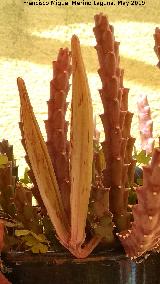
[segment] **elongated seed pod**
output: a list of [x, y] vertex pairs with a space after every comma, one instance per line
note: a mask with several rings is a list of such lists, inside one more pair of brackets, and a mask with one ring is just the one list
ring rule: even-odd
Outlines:
[[79, 40], [75, 35], [72, 38], [71, 44], [73, 72], [72, 79], [72, 105], [71, 128], [71, 196], [70, 202], [71, 206], [71, 242], [74, 247], [83, 243], [85, 236], [85, 229], [88, 206], [91, 187], [92, 175], [93, 147], [93, 121], [92, 106], [90, 92], [86, 74], [81, 52]]
[[64, 210], [58, 186], [50, 158], [47, 149], [46, 145], [44, 141], [37, 122], [32, 109], [24, 82], [21, 78], [18, 78], [17, 81], [20, 97], [21, 109], [21, 120], [23, 124], [23, 130], [25, 142], [26, 147], [28, 156], [32, 167], [33, 172], [37, 182], [40, 193], [46, 207], [49, 216], [56, 230], [58, 236], [64, 243], [68, 242], [69, 235], [68, 231], [67, 220]]

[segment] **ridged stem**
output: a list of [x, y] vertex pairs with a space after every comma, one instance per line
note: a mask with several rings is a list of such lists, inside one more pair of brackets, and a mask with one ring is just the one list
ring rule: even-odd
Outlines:
[[104, 178], [104, 185], [108, 188], [110, 188], [110, 209], [114, 216], [114, 221], [120, 230], [127, 225], [127, 206], [128, 192], [127, 188], [133, 181], [130, 174], [135, 166], [135, 163], [132, 158], [131, 151], [132, 153], [131, 145], [134, 140], [130, 134], [131, 123], [133, 114], [128, 111], [128, 94], [129, 90], [123, 86], [123, 80], [124, 70], [120, 68], [119, 64], [120, 60], [119, 51], [119, 43], [114, 40], [113, 28], [109, 23], [107, 17], [101, 13], [95, 16], [95, 23], [94, 32], [97, 43], [96, 47], [100, 67], [98, 71], [102, 84], [102, 88], [99, 92], [101, 97], [104, 109], [104, 114], [101, 115], [101, 119], [103, 124], [105, 135], [105, 140], [102, 144], [106, 162], [106, 167], [103, 172]]
[[68, 105], [66, 99], [69, 89], [69, 80], [71, 72], [71, 65], [70, 63], [71, 59], [71, 55], [68, 49], [63, 49], [61, 48], [57, 57], [57, 61], [53, 61], [53, 78], [50, 83], [50, 98], [48, 102], [48, 120], [45, 121], [45, 124], [47, 136], [47, 146], [54, 169], [61, 194], [63, 203], [67, 214], [70, 215], [69, 202], [70, 189], [69, 170], [69, 142], [67, 141], [67, 137], [68, 123], [65, 119], [65, 115]]
[[159, 165], [160, 159], [160, 148], [155, 148], [153, 154], [151, 165], [143, 167], [143, 186], [137, 188], [137, 192], [138, 204], [134, 205], [133, 209], [133, 213], [134, 221], [130, 230], [122, 232], [119, 235], [120, 240], [126, 251], [127, 255], [133, 259], [135, 259], [139, 257], [148, 251], [159, 251], [160, 243], [160, 228], [159, 224], [160, 216], [160, 163]]

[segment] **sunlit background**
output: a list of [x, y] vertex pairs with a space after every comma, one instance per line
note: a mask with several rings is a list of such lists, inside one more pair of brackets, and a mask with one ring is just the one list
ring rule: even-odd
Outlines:
[[[37, 6], [29, 6], [21, 0], [1, 0], [0, 7], [0, 139], [8, 139], [10, 143], [14, 145], [14, 152], [20, 169], [19, 171], [22, 176], [25, 167], [24, 152], [20, 142], [21, 137], [18, 125], [19, 119], [19, 97], [17, 89], [16, 80], [18, 76], [22, 77], [25, 81], [34, 111], [41, 128], [42, 132], [45, 138], [45, 130], [43, 120], [47, 118], [47, 106], [46, 102], [49, 97], [49, 84], [52, 77], [52, 62], [56, 57], [60, 47], [70, 47], [70, 39], [73, 34], [77, 34], [80, 39], [85, 62], [87, 70], [95, 114], [99, 114], [103, 112], [97, 88], [101, 88], [101, 83], [97, 74], [98, 64], [96, 52], [94, 48], [95, 42], [94, 36], [92, 31], [94, 24], [94, 15], [102, 11], [109, 17], [110, 23], [114, 25], [115, 34], [116, 40], [120, 41], [121, 67], [125, 68], [125, 78], [124, 76], [125, 87], [130, 87], [129, 109], [135, 113], [132, 125], [132, 135], [137, 138], [136, 146], [139, 147], [139, 136], [137, 124], [137, 108], [136, 104], [137, 98], [140, 94], [147, 94], [152, 112], [152, 117], [154, 120], [154, 136], [157, 137], [160, 133], [160, 71], [156, 66], [158, 60], [154, 52], [154, 41], [153, 36], [155, 27], [160, 26], [160, 0], [146, 0], [145, 6], [106, 6], [103, 8], [92, 6], [75, 7]], [[99, 119], [97, 117], [98, 129], [104, 131]], [[69, 111], [67, 115], [69, 119]]]

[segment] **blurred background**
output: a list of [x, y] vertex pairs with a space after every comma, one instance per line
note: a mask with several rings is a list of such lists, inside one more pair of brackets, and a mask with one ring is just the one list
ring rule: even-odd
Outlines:
[[[130, 88], [129, 97], [129, 109], [135, 113], [132, 125], [132, 135], [137, 138], [136, 146], [139, 147], [139, 136], [137, 124], [137, 107], [136, 103], [137, 99], [140, 94], [146, 94], [152, 111], [152, 117], [154, 121], [154, 137], [160, 136], [160, 71], [156, 66], [158, 60], [154, 52], [154, 40], [153, 36], [155, 28], [160, 26], [160, 0], [146, 0], [145, 6], [107, 6], [103, 7], [95, 6], [30, 6], [21, 0], [1, 0], [0, 5], [0, 141], [4, 138], [14, 145], [14, 151], [20, 170], [21, 177], [25, 168], [24, 153], [20, 140], [21, 138], [18, 125], [19, 119], [19, 97], [16, 82], [16, 77], [22, 77], [25, 81], [33, 108], [45, 139], [45, 130], [43, 120], [47, 119], [47, 106], [46, 102], [49, 97], [49, 85], [52, 78], [52, 61], [56, 59], [58, 51], [60, 47], [70, 47], [70, 39], [73, 34], [77, 34], [80, 39], [91, 91], [93, 101], [94, 111], [97, 116], [98, 129], [103, 131], [98, 114], [104, 113], [99, 96], [98, 89], [102, 86], [97, 73], [98, 65], [97, 55], [94, 48], [95, 42], [93, 31], [95, 14], [101, 12], [108, 15], [110, 23], [114, 26], [116, 40], [121, 42], [120, 46], [121, 64], [125, 71], [124, 82], [125, 87]], [[67, 115], [68, 119], [70, 115], [68, 111]], [[103, 141], [103, 132], [101, 138]], [[68, 100], [72, 97], [69, 95]]]

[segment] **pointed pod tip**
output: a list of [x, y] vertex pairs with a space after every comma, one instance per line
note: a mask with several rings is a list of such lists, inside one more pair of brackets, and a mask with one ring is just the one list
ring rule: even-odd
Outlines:
[[20, 99], [21, 99], [25, 97], [26, 97], [27, 93], [26, 85], [25, 84], [24, 80], [20, 77], [18, 77], [17, 79], [17, 83]]
[[20, 77], [18, 77], [17, 80], [17, 84], [22, 83], [20, 82], [24, 82], [22, 78]]
[[78, 36], [74, 34], [75, 35], [72, 35], [71, 41], [79, 41], [79, 40]]
[[22, 92], [22, 90], [25, 86], [24, 80], [20, 77], [18, 77], [17, 80], [17, 84], [19, 91], [21, 90]]
[[84, 65], [82, 56], [81, 52], [81, 48], [79, 39], [77, 35], [73, 35], [71, 41], [71, 46], [72, 62], [72, 73], [73, 75], [78, 68], [79, 72], [84, 72]]
[[78, 36], [74, 34], [71, 39], [71, 46], [73, 51], [73, 47], [74, 48], [78, 46], [80, 46], [80, 42]]

